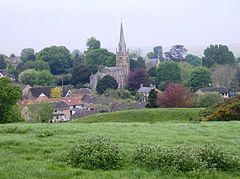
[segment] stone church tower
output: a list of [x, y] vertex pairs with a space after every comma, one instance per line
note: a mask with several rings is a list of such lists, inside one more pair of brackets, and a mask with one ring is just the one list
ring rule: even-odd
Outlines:
[[124, 36], [122, 24], [121, 23], [120, 35], [120, 39], [116, 53], [116, 66], [114, 67], [107, 67], [107, 66], [101, 69], [96, 73], [95, 74], [90, 76], [90, 85], [89, 83], [90, 88], [95, 89], [99, 80], [101, 80], [104, 76], [109, 75], [113, 77], [117, 82], [118, 84], [118, 88], [124, 88], [126, 85], [128, 77], [130, 70], [130, 63], [127, 50], [125, 41]]
[[116, 67], [120, 67], [126, 70], [126, 74], [128, 77], [128, 75], [130, 71], [130, 63], [127, 50], [126, 45], [126, 41], [125, 43], [123, 28], [122, 24], [121, 22], [120, 34], [120, 38], [117, 51], [116, 54]]

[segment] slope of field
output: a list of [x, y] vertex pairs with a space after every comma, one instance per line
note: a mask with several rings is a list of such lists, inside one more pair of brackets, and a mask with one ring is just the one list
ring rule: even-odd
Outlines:
[[227, 178], [240, 177], [240, 173], [224, 172], [217, 171], [212, 173], [195, 174], [171, 173], [164, 173], [158, 170], [151, 171], [140, 168], [133, 165], [124, 167], [123, 169], [106, 171], [96, 170], [92, 171], [74, 168], [67, 165], [65, 161], [66, 153], [76, 141], [82, 138], [97, 136], [110, 137], [113, 142], [117, 143], [130, 154], [141, 142], [148, 144], [158, 144], [162, 146], [175, 146], [179, 144], [195, 145], [202, 145], [208, 143], [212, 143], [223, 146], [236, 155], [240, 155], [240, 122], [222, 122], [200, 123], [196, 124], [190, 123], [176, 123], [168, 122], [151, 124], [149, 123], [112, 123], [92, 123], [88, 124], [78, 123], [54, 124], [12, 124], [0, 125], [0, 178], [59, 178], [134, 178], [172, 178], [176, 177], [189, 178]]
[[101, 113], [85, 117], [75, 121], [74, 122], [92, 123], [93, 122], [147, 122], [151, 123], [169, 121], [176, 121], [181, 122], [188, 121], [191, 119], [195, 119], [202, 108], [166, 108], [157, 108], [155, 109], [150, 109], [132, 110], [128, 110], [110, 113]]

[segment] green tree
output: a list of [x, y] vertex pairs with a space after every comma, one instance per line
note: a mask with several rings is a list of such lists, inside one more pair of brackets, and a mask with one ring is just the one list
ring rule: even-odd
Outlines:
[[24, 49], [23, 49], [21, 53], [21, 57], [20, 57], [22, 61], [27, 62], [25, 61], [30, 61], [31, 59], [31, 61], [35, 60], [35, 54], [34, 49], [30, 48], [26, 48]]
[[219, 94], [217, 93], [206, 93], [208, 94], [200, 95], [198, 96], [195, 102], [195, 107], [199, 107], [203, 108], [212, 107], [222, 102], [223, 100]]
[[22, 96], [20, 88], [12, 83], [8, 78], [4, 77], [2, 78], [0, 78], [0, 123], [13, 122], [14, 122], [20, 119], [21, 118], [18, 112], [17, 114], [16, 111], [14, 108], [15, 107], [18, 100], [20, 100], [21, 96]]
[[[28, 61], [22, 65], [24, 66], [20, 67], [22, 68], [18, 70], [23, 71], [24, 71], [28, 69], [35, 69], [36, 71], [40, 71], [45, 70], [50, 71], [50, 67], [48, 63], [49, 62], [45, 62], [40, 60], [35, 60], [37, 61]], [[19, 69], [19, 66], [18, 67]]]
[[94, 37], [89, 37], [91, 38], [87, 39], [87, 43], [86, 43], [88, 50], [99, 49], [101, 48], [101, 44], [99, 40], [98, 40]]
[[145, 61], [144, 61], [142, 57], [138, 57], [137, 60], [135, 60], [131, 59], [130, 62], [130, 70], [133, 71], [134, 71], [141, 68], [146, 69]]
[[112, 76], [106, 75], [106, 76], [102, 78], [102, 79], [98, 81], [96, 88], [96, 89], [98, 93], [98, 94], [102, 94], [108, 89], [116, 89], [118, 88], [118, 84], [117, 82]]
[[204, 51], [204, 56], [202, 60], [203, 66], [210, 68], [211, 67], [215, 64], [227, 64], [231, 65], [235, 64], [236, 61], [235, 60], [234, 54], [229, 50], [227, 46], [223, 45], [210, 45], [210, 47], [207, 47]]
[[4, 55], [0, 55], [0, 69], [6, 69], [7, 67], [7, 63], [5, 59]]
[[54, 77], [53, 76], [50, 72], [45, 70], [41, 71], [31, 70], [25, 70], [19, 74], [19, 82], [22, 84], [27, 84], [32, 86], [35, 85], [44, 85], [42, 86], [54, 85], [55, 83]]
[[90, 50], [85, 53], [86, 65], [91, 68], [92, 73], [95, 73], [98, 69], [99, 66], [106, 66], [110, 67], [115, 66], [116, 62], [116, 58], [115, 54], [112, 53], [105, 49], [92, 49], [94, 50]]
[[164, 62], [159, 65], [156, 69], [156, 83], [158, 84], [162, 84], [168, 81], [174, 83], [179, 83], [181, 80], [181, 70], [177, 62], [174, 62], [170, 61], [168, 62]]
[[69, 51], [66, 47], [62, 46], [53, 46], [45, 48], [38, 53], [37, 54], [37, 60], [39, 60], [44, 61], [49, 63], [51, 71], [54, 75], [57, 75], [66, 73], [71, 66], [71, 55]]
[[191, 54], [187, 54], [185, 58], [186, 62], [190, 63], [192, 66], [197, 67], [202, 65], [202, 59], [199, 57]]
[[145, 106], [148, 108], [157, 108], [158, 107], [157, 102], [157, 91], [154, 89], [152, 89], [149, 93], [148, 100], [148, 104]]
[[181, 72], [181, 80], [183, 84], [185, 84], [189, 81], [192, 70], [192, 65], [186, 62], [179, 62], [178, 64], [180, 68]]
[[85, 83], [89, 83], [90, 80], [91, 72], [90, 68], [85, 65], [80, 65], [82, 64], [75, 66], [74, 66], [72, 71], [71, 84], [77, 86], [75, 85], [79, 85], [81, 86], [85, 84]]
[[191, 75], [190, 74], [190, 79], [188, 83], [188, 85], [191, 89], [192, 91], [196, 91], [200, 88], [206, 87], [213, 82], [211, 80], [211, 75], [209, 71], [210, 70], [204, 67], [199, 67], [194, 69], [193, 68]]

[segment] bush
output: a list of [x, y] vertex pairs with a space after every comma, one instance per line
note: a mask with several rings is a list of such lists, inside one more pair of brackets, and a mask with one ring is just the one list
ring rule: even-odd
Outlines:
[[154, 169], [166, 169], [171, 168], [178, 171], [182, 171], [186, 172], [193, 171], [203, 168], [204, 164], [201, 161], [194, 149], [189, 147], [185, 147], [181, 146], [176, 148], [169, 148], [157, 146], [153, 146], [141, 145], [135, 152], [133, 161], [138, 164], [147, 168]]
[[200, 108], [205, 108], [214, 106], [222, 102], [223, 101], [220, 95], [216, 93], [206, 93], [208, 94], [200, 95], [198, 96], [195, 102], [194, 106]]
[[161, 169], [163, 170], [168, 169], [172, 169], [178, 171], [187, 172], [196, 171], [200, 171], [204, 169], [214, 169], [226, 171], [234, 170], [238, 171], [240, 168], [240, 161], [239, 157], [233, 156], [226, 152], [220, 146], [219, 148], [214, 145], [206, 145], [202, 147], [196, 148], [184, 146], [180, 146], [176, 148], [165, 147], [146, 145], [141, 144], [137, 149], [134, 154], [133, 161], [137, 164], [144, 167], [151, 169]]
[[201, 118], [202, 116], [205, 120], [212, 121], [225, 121], [236, 120], [240, 120], [240, 95], [238, 95], [233, 98], [229, 99], [222, 103], [214, 107], [210, 108], [208, 108], [204, 111], [203, 112]]
[[74, 145], [68, 155], [67, 159], [67, 163], [73, 166], [74, 167], [78, 167], [80, 168], [93, 170], [96, 169], [101, 169], [105, 170], [114, 169], [120, 168], [123, 164], [124, 155], [122, 150], [120, 149], [118, 145], [114, 144], [108, 139], [101, 137], [93, 137], [95, 138], [85, 139], [83, 140]]
[[200, 147], [199, 153], [201, 160], [205, 163], [206, 163], [208, 168], [211, 168], [224, 171], [236, 169], [239, 170], [240, 168], [240, 158], [229, 154], [225, 151], [224, 151], [222, 147], [217, 147], [214, 145], [208, 144], [201, 148]]

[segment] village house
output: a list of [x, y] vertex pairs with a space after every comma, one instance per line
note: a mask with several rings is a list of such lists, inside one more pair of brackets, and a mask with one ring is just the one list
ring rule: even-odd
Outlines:
[[155, 85], [152, 85], [151, 83], [150, 87], [144, 87], [142, 83], [140, 87], [137, 91], [137, 93], [139, 97], [139, 100], [140, 102], [144, 102], [148, 101], [148, 97], [151, 90], [155, 89]]
[[220, 87], [208, 87], [206, 88], [201, 88], [196, 91], [196, 94], [201, 95], [208, 93], [217, 93], [224, 99], [230, 98], [229, 97], [229, 90], [228, 88]]

